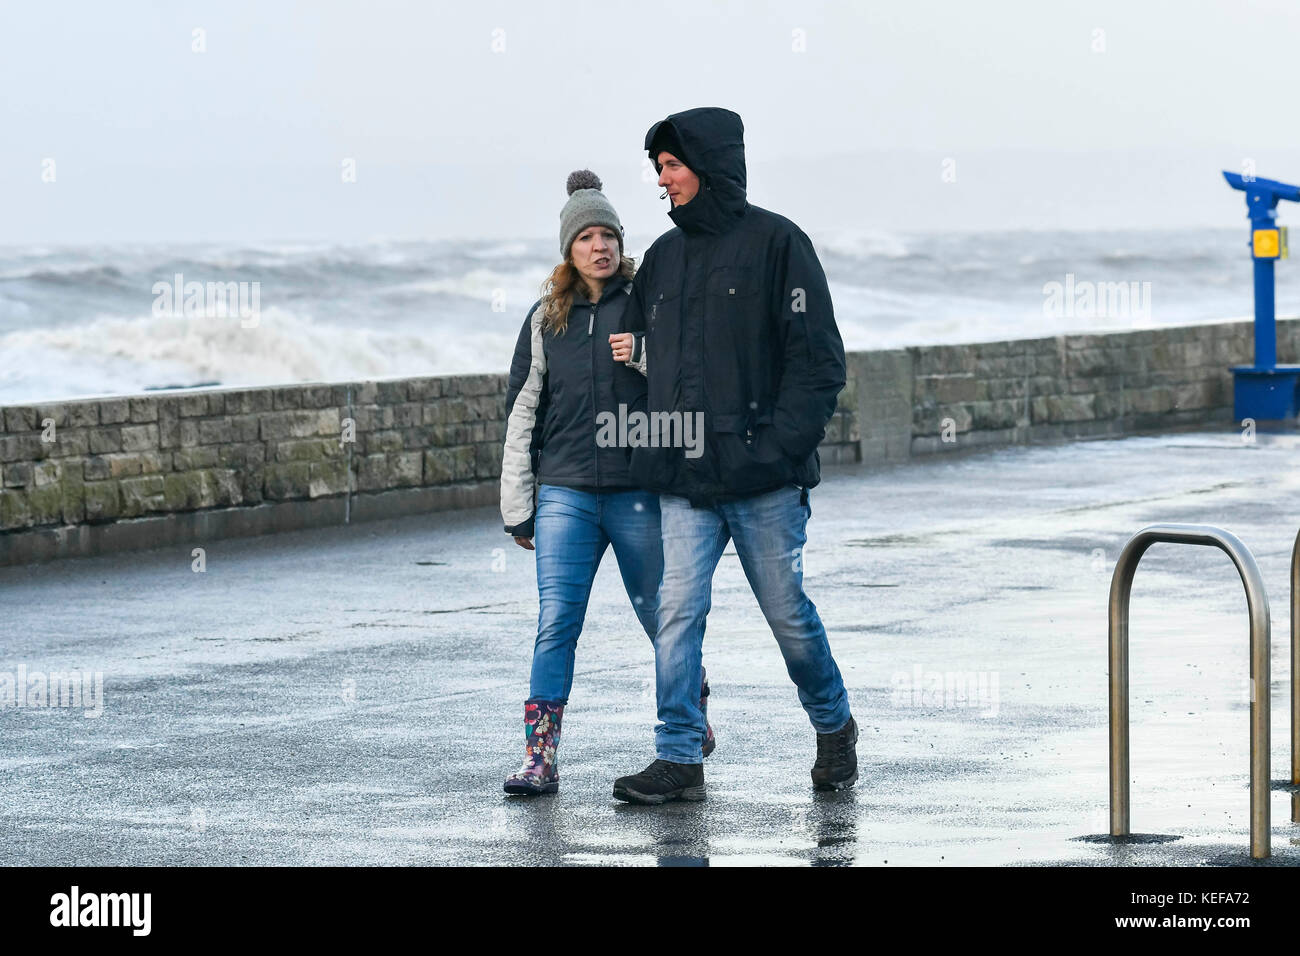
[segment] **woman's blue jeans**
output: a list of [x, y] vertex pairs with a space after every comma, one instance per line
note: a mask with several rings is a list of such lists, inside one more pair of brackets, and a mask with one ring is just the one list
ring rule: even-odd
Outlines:
[[627, 594], [648, 637], [654, 639], [663, 562], [658, 495], [637, 490], [591, 493], [560, 486], [541, 484], [538, 491], [534, 542], [540, 607], [537, 637], [532, 662], [530, 697], [566, 703], [572, 686], [576, 645], [581, 632], [594, 578], [607, 546], [612, 544]]

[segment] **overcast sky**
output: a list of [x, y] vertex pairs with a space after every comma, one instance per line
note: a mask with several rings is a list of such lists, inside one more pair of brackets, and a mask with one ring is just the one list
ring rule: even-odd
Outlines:
[[[601, 174], [630, 234], [655, 234], [670, 225], [653, 184], [644, 182], [642, 142], [647, 127], [670, 112], [701, 105], [726, 105], [745, 119], [751, 201], [784, 213], [808, 229], [900, 230], [1242, 226], [1245, 204], [1218, 175], [1253, 159], [1259, 176], [1300, 181], [1300, 119], [1295, 84], [1300, 38], [1300, 3], [1263, 0], [1078, 2], [933, 0], [845, 3], [750, 3], [698, 0], [673, 4], [332, 2], [62, 2], [6, 3], [0, 37], [0, 242], [330, 238], [334, 239], [545, 236], [555, 234], [566, 172], [586, 165]], [[342, 163], [355, 160], [356, 182], [343, 182]]]

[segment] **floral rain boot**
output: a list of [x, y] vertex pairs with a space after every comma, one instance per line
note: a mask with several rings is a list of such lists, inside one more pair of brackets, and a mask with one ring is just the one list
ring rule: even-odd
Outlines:
[[710, 691], [705, 670], [701, 667], [702, 679], [700, 703], [700, 708], [704, 715], [706, 722], [706, 735], [702, 747], [702, 757], [708, 757], [716, 747], [716, 741], [713, 729], [708, 722], [707, 711], [707, 702]]
[[505, 780], [504, 791], [511, 794], [532, 795], [557, 792], [559, 787], [557, 763], [557, 751], [564, 705], [557, 702], [530, 698], [525, 703], [525, 758], [521, 768]]

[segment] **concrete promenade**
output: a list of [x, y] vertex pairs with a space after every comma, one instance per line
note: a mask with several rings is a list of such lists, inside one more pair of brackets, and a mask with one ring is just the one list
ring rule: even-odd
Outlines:
[[[1259, 434], [1251, 445], [1227, 429], [926, 457], [874, 470], [829, 465], [813, 497], [805, 586], [824, 617], [861, 726], [858, 788], [824, 796], [809, 787], [815, 740], [732, 550], [720, 563], [705, 648], [718, 750], [706, 763], [707, 801], [653, 809], [613, 801], [611, 781], [652, 759], [653, 661], [608, 553], [592, 598], [560, 749], [561, 793], [533, 800], [506, 798], [500, 784], [522, 755], [521, 713], [538, 608], [532, 554], [514, 547], [491, 507], [203, 544], [207, 569], [196, 573], [190, 545], [0, 569], [0, 673], [102, 672], [102, 716], [67, 707], [0, 707], [0, 821], [7, 864], [458, 864], [1091, 865], [1247, 863], [1248, 699], [1246, 601], [1229, 559], [1215, 549], [1156, 545], [1144, 560], [1133, 591], [1131, 684], [1133, 831], [1181, 836], [1173, 842], [1119, 847], [1075, 840], [1107, 830], [1107, 593], [1116, 555], [1131, 533], [1154, 522], [1209, 523], [1234, 531], [1256, 554], [1273, 610], [1272, 778], [1282, 779], [1289, 765], [1287, 569], [1300, 518], [1300, 436]], [[1300, 826], [1291, 822], [1291, 795], [1272, 796], [1273, 863], [1300, 864]]]

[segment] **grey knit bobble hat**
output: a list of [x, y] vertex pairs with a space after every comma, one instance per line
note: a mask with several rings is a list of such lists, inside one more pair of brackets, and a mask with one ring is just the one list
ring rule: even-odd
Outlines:
[[623, 228], [613, 207], [601, 191], [602, 182], [595, 173], [585, 169], [572, 172], [568, 177], [566, 185], [569, 197], [560, 214], [560, 251], [562, 258], [567, 258], [572, 242], [582, 230], [594, 225], [606, 226], [614, 230], [619, 236], [620, 253], [622, 246]]

